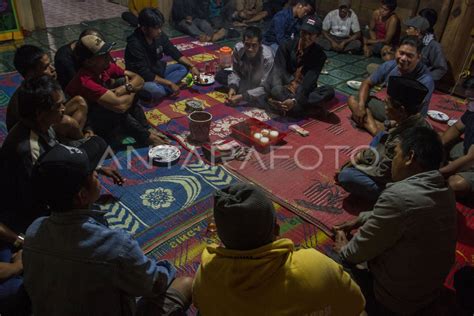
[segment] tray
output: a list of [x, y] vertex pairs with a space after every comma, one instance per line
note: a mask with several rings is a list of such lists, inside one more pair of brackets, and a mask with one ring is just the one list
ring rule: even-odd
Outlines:
[[[254, 147], [258, 150], [265, 150], [269, 148], [273, 145], [275, 145], [283, 141], [287, 134], [279, 131], [267, 124], [256, 119], [252, 118], [248, 118], [248, 119], [242, 122], [235, 124], [230, 127], [233, 137], [242, 142], [246, 144]], [[254, 136], [255, 133], [260, 133], [264, 129], [271, 131], [278, 131], [278, 136], [274, 138], [269, 137], [269, 143], [263, 144], [258, 140]]]

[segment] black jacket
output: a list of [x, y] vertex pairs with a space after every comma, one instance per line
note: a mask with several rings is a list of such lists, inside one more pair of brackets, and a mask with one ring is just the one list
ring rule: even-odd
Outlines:
[[[318, 44], [313, 44], [305, 49], [302, 60], [303, 67], [302, 72], [304, 77], [301, 85], [302, 89], [299, 89], [295, 99], [301, 104], [306, 104], [308, 95], [317, 87], [317, 82], [322, 69], [324, 67], [327, 57], [322, 48]], [[297, 52], [298, 39], [294, 39], [286, 42], [279, 47], [276, 54], [274, 62], [274, 66], [271, 77], [272, 78], [271, 85], [275, 86], [279, 85], [284, 86], [288, 84], [293, 80], [295, 72], [300, 65], [297, 64], [296, 52]]]
[[154, 81], [156, 75], [163, 77], [166, 67], [166, 62], [162, 61], [163, 55], [165, 54], [177, 61], [183, 56], [179, 51], [170, 41], [166, 34], [162, 33], [151, 45], [147, 43], [142, 31], [138, 27], [127, 39], [127, 44], [125, 52], [125, 61], [127, 69], [140, 75], [147, 82]]

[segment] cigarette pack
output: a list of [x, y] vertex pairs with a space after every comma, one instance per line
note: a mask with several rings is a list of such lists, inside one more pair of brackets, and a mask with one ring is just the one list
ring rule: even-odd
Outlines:
[[302, 136], [306, 136], [305, 137], [309, 135], [309, 131], [306, 130], [299, 126], [299, 125], [294, 124], [289, 126], [289, 129], [295, 132], [296, 132]]

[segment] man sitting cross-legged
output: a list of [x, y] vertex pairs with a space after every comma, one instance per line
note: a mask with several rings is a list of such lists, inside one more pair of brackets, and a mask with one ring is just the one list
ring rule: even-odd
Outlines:
[[[447, 149], [451, 148], [449, 152], [449, 163], [440, 170], [443, 175], [448, 178], [450, 187], [454, 190], [457, 196], [464, 197], [471, 195], [474, 189], [474, 87], [471, 80], [471, 86], [468, 88], [466, 93], [469, 100], [468, 108], [461, 118], [442, 135], [442, 139], [443, 143]], [[462, 142], [460, 138], [464, 133], [464, 139]]]
[[253, 23], [258, 22], [265, 18], [268, 14], [268, 12], [264, 10], [263, 5], [263, 0], [235, 0], [235, 7], [236, 11], [235, 13], [236, 19], [241, 21], [244, 23]]
[[399, 76], [413, 78], [426, 86], [428, 92], [424, 100], [420, 112], [424, 117], [427, 113], [432, 94], [434, 90], [434, 82], [429, 70], [421, 60], [421, 53], [422, 45], [418, 38], [414, 36], [406, 36], [401, 40], [400, 45], [396, 52], [396, 56], [395, 60], [388, 61], [382, 64], [370, 77], [363, 81], [357, 97], [351, 96], [347, 102], [352, 113], [352, 117], [359, 127], [365, 128], [373, 137], [378, 131], [377, 125], [373, 123], [373, 117], [380, 126], [387, 119], [385, 113], [385, 104], [380, 100], [369, 95], [370, 89], [376, 85], [383, 84], [388, 84], [388, 79], [392, 76]]
[[243, 100], [250, 102], [254, 101], [259, 102], [265, 95], [264, 84], [268, 77], [272, 69], [274, 60], [271, 49], [267, 46], [262, 44], [262, 32], [258, 27], [250, 26], [245, 29], [243, 36], [243, 41], [236, 44], [233, 53], [233, 69], [227, 79], [227, 83], [229, 87], [228, 96], [228, 103], [234, 105]]
[[[49, 57], [45, 51], [38, 47], [31, 45], [24, 45], [16, 50], [13, 61], [16, 69], [23, 77], [26, 80], [39, 77], [43, 75], [47, 75], [55, 79], [57, 76], [56, 71]], [[65, 112], [61, 121], [54, 125], [54, 129], [60, 138], [67, 140], [77, 140], [85, 136], [83, 132], [87, 119], [88, 107], [86, 101], [80, 96], [76, 96], [65, 102]], [[11, 98], [7, 108], [6, 121], [7, 129], [11, 130], [20, 119], [18, 107], [18, 88]], [[89, 128], [87, 134], [92, 134]]]
[[318, 39], [318, 44], [322, 46], [326, 50], [332, 50], [340, 52], [356, 52], [360, 50], [362, 45], [361, 40], [361, 34], [359, 22], [357, 15], [351, 8], [351, 0], [339, 0], [339, 8], [328, 13], [323, 21], [323, 36]]
[[307, 115], [310, 110], [316, 109], [325, 113], [327, 112], [321, 107], [321, 103], [334, 97], [335, 93], [333, 87], [327, 86], [317, 87], [317, 83], [319, 76], [327, 58], [322, 48], [316, 44], [316, 40], [320, 34], [322, 29], [322, 22], [316, 15], [311, 15], [304, 18], [299, 37], [288, 41], [279, 47], [275, 59], [274, 67], [266, 85], [268, 91], [270, 95], [269, 104], [276, 110], [291, 116], [302, 116]]
[[104, 138], [110, 145], [115, 147], [120, 146], [120, 137], [133, 136], [139, 145], [157, 145], [167, 142], [165, 138], [160, 136], [154, 129], [150, 128], [142, 108], [137, 104], [138, 98], [136, 94], [143, 88], [143, 79], [135, 73], [123, 70], [113, 62], [109, 52], [114, 44], [105, 42], [99, 37], [95, 35], [86, 35], [78, 42], [75, 49], [81, 67], [67, 87], [66, 92], [72, 96], [81, 95], [90, 103], [89, 119], [91, 125], [96, 133]]
[[[389, 79], [385, 109], [387, 118], [387, 125], [383, 128], [377, 129], [378, 133], [374, 138], [370, 144], [371, 148], [363, 150], [356, 155], [353, 163], [348, 163], [338, 175], [337, 179], [340, 185], [347, 191], [358, 197], [361, 197], [369, 201], [375, 202], [387, 183], [392, 181], [391, 172], [391, 166], [392, 160], [395, 154], [394, 150], [398, 141], [397, 137], [405, 130], [410, 127], [421, 126], [429, 127], [429, 125], [420, 113], [420, 108], [425, 97], [428, 92], [427, 88], [416, 80], [404, 77], [396, 76], [391, 76]], [[374, 120], [370, 116], [368, 119]]]
[[[360, 286], [367, 301], [367, 311], [369, 315], [437, 315], [430, 310], [438, 297], [455, 258], [456, 236], [456, 201], [452, 190], [448, 187], [444, 178], [438, 170], [443, 157], [443, 147], [437, 132], [425, 127], [408, 128], [400, 134], [391, 168], [393, 183], [388, 184], [371, 211], [362, 213], [354, 220], [335, 227], [336, 233], [336, 241], [335, 248], [347, 269], [349, 269]], [[358, 269], [352, 265], [368, 262], [369, 271]], [[360, 226], [359, 230], [349, 242], [346, 233]]]
[[[172, 44], [166, 34], [162, 33], [162, 27], [165, 22], [164, 17], [158, 9], [144, 8], [139, 15], [139, 27], [127, 39], [127, 44], [125, 52], [125, 56], [126, 68], [142, 76], [145, 82], [143, 89], [150, 94], [149, 104], [153, 105], [162, 98], [167, 95], [179, 93], [179, 83], [184, 76], [188, 73], [189, 68], [194, 75], [199, 75], [199, 71], [187, 57], [183, 56], [179, 50]], [[168, 65], [162, 60], [164, 53], [179, 63]]]
[[207, 22], [207, 7], [203, 1], [193, 0], [173, 0], [172, 15], [173, 22], [177, 29], [184, 33], [196, 38], [203, 42], [215, 42], [224, 38], [227, 32], [224, 28], [217, 29], [216, 31], [208, 20]]
[[250, 184], [236, 184], [215, 193], [214, 216], [217, 228], [217, 233], [224, 246], [210, 245], [203, 251], [201, 263], [196, 275], [193, 287], [193, 302], [202, 315], [299, 315], [358, 315], [364, 310], [364, 299], [359, 288], [342, 268], [332, 260], [314, 249], [304, 249], [296, 250], [292, 241], [285, 238], [278, 239], [279, 229], [273, 204], [262, 191]]
[[[100, 137], [94, 136], [78, 148], [61, 145], [56, 145], [51, 150], [39, 157], [32, 174], [33, 187], [39, 202], [51, 211], [51, 216], [37, 219], [31, 224], [26, 233], [23, 255], [25, 287], [31, 299], [34, 315], [103, 315], [184, 315], [190, 303], [192, 278], [175, 278], [176, 269], [168, 261], [157, 261], [147, 258], [142, 251], [137, 241], [133, 239], [129, 233], [121, 229], [110, 229], [104, 216], [106, 212], [93, 210], [92, 206], [98, 199], [102, 189], [95, 170], [98, 164], [103, 158], [107, 145]], [[141, 299], [136, 305], [136, 299], [139, 295]]]

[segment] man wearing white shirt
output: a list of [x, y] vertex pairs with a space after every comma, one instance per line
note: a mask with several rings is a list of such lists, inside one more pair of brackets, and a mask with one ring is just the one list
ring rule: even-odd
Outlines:
[[323, 36], [318, 39], [318, 44], [326, 50], [332, 50], [340, 52], [352, 52], [360, 50], [362, 44], [360, 40], [361, 34], [358, 18], [354, 11], [351, 8], [351, 0], [339, 0], [339, 8], [328, 13], [324, 19], [323, 24]]

